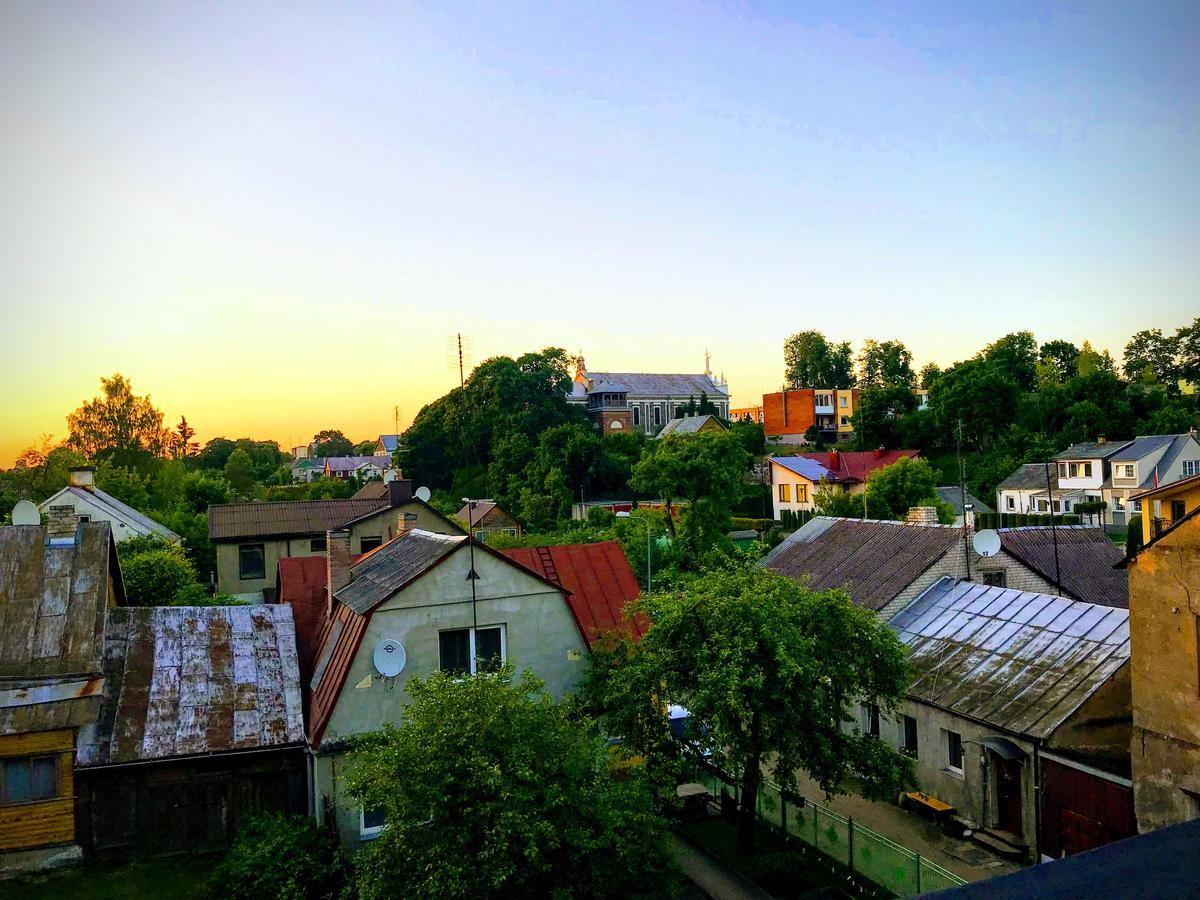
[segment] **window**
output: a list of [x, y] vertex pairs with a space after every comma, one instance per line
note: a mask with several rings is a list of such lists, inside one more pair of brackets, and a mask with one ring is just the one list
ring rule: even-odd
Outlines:
[[1091, 478], [1092, 473], [1092, 462], [1085, 462], [1081, 464], [1081, 472], [1083, 477]]
[[1126, 506], [1126, 498], [1122, 496], [1115, 496], [1114, 499], [1115, 508], [1118, 510], [1125, 510]]
[[265, 548], [263, 544], [239, 545], [239, 579], [244, 580], [250, 580], [261, 579], [265, 577]]
[[1118, 477], [1128, 479], [1135, 479], [1135, 468], [1133, 464], [1122, 464], [1117, 466], [1118, 472]]
[[903, 740], [902, 751], [914, 759], [918, 758], [917, 722], [913, 716], [903, 715]]
[[807, 502], [807, 485], [801, 484], [796, 484], [796, 498], [797, 502]]
[[815, 405], [825, 407], [832, 406], [832, 397], [828, 394], [817, 394], [815, 400]]
[[873, 704], [868, 708], [868, 726], [867, 730], [869, 735], [876, 738], [880, 737], [880, 713], [877, 705]]
[[90, 515], [78, 515], [77, 518], [77, 522], [82, 523], [90, 522], [91, 520]]
[[1185, 460], [1183, 463], [1183, 475], [1186, 477], [1200, 474], [1200, 460]]
[[383, 541], [382, 536], [362, 536], [360, 539], [360, 553], [366, 553], [382, 545]]
[[1069, 473], [1069, 477], [1074, 478], [1079, 477], [1080, 471], [1079, 463], [1071, 462], [1068, 467]]
[[780, 502], [790, 502], [790, 484], [778, 484], [778, 496]]
[[52, 799], [58, 796], [58, 758], [54, 756], [11, 758], [4, 761], [0, 786], [0, 804], [17, 804]]
[[504, 625], [480, 627], [477, 631], [471, 628], [443, 631], [439, 633], [440, 670], [450, 674], [474, 674], [480, 671], [495, 671], [506, 658], [506, 634]]
[[1006, 495], [1006, 508], [1010, 510], [1015, 509], [1015, 498], [1011, 495]]
[[984, 585], [1000, 587], [1002, 588], [1006, 587], [1006, 573], [1002, 569], [1001, 571], [982, 572], [983, 581]]
[[360, 808], [360, 836], [364, 839], [373, 838], [383, 831], [386, 823], [384, 810], [376, 808], [374, 809]]
[[657, 404], [652, 408], [653, 416], [653, 423], [656, 427], [661, 424], [661, 409]]
[[963, 760], [962, 739], [959, 733], [948, 730], [942, 730], [945, 737], [946, 763], [946, 768], [951, 772], [959, 775], [963, 775]]
[[314, 538], [310, 540], [310, 552], [318, 552], [325, 551], [327, 547], [327, 540], [324, 536], [319, 538]]
[[1186, 505], [1184, 500], [1172, 500], [1170, 506], [1172, 522], [1177, 522], [1186, 515]]
[[850, 418], [845, 415], [840, 416], [840, 422], [842, 426], [850, 426]]
[[847, 396], [839, 396], [839, 404], [841, 408], [847, 408]]
[[640, 407], [634, 404], [631, 409], [632, 424], [636, 426], [641, 424], [640, 419]]

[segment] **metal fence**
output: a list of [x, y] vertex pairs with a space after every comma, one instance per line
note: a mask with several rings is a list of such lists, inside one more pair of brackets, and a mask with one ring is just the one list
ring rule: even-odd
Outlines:
[[[785, 798], [777, 785], [765, 778], [758, 794], [758, 815], [761, 820], [809, 846], [860, 876], [900, 897], [907, 897], [964, 884], [964, 880], [933, 862], [870, 829], [860, 825], [824, 806], [810, 801]], [[727, 783], [714, 772], [701, 769], [696, 780], [706, 785], [714, 796], [719, 796]]]

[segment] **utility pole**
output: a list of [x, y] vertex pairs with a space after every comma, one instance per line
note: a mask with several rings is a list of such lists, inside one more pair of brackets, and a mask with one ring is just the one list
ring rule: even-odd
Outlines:
[[963, 527], [964, 555], [966, 566], [966, 581], [971, 581], [971, 548], [968, 535], [969, 528], [967, 520], [967, 509], [965, 489], [965, 468], [961, 449], [963, 424], [961, 417], [959, 417], [956, 428], [956, 448], [959, 471], [960, 503], [963, 508]]
[[1052, 489], [1049, 458], [1044, 463], [1046, 480], [1049, 502], [1049, 507], [1055, 567], [1055, 589], [1058, 596], [1062, 595], [1061, 587], [1059, 555], [1058, 549], [1057, 532], [1055, 525], [1053, 488]]

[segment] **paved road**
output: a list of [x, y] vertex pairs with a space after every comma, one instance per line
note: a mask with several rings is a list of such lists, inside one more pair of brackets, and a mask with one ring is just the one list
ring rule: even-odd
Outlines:
[[672, 840], [679, 865], [685, 876], [713, 900], [772, 900], [771, 895], [679, 836], [672, 833]]

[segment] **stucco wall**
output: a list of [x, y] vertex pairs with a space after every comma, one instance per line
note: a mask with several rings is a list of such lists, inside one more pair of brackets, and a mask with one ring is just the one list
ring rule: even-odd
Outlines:
[[[374, 612], [323, 737], [323, 745], [333, 745], [351, 735], [376, 729], [385, 722], [398, 722], [409, 696], [404, 685], [413, 674], [427, 676], [439, 669], [439, 631], [471, 627], [473, 620], [469, 572], [469, 554], [464, 547]], [[505, 624], [507, 659], [520, 670], [529, 669], [545, 681], [550, 694], [558, 698], [574, 691], [586, 667], [587, 648], [562, 593], [517, 566], [476, 549], [478, 626]], [[372, 656], [375, 647], [386, 637], [401, 641], [408, 657], [403, 673], [390, 685], [374, 675]], [[349, 843], [360, 841], [358, 808], [343, 798], [334, 804], [340, 835]], [[344, 771], [345, 761], [330, 754], [320, 757], [328, 780], [318, 793], [318, 806], [324, 805], [320, 797], [333, 795], [338, 791], [331, 781], [335, 769]]]
[[1131, 746], [1135, 807], [1140, 831], [1146, 831], [1200, 816], [1200, 556], [1200, 520], [1192, 519], [1142, 552], [1129, 567], [1133, 721]]

